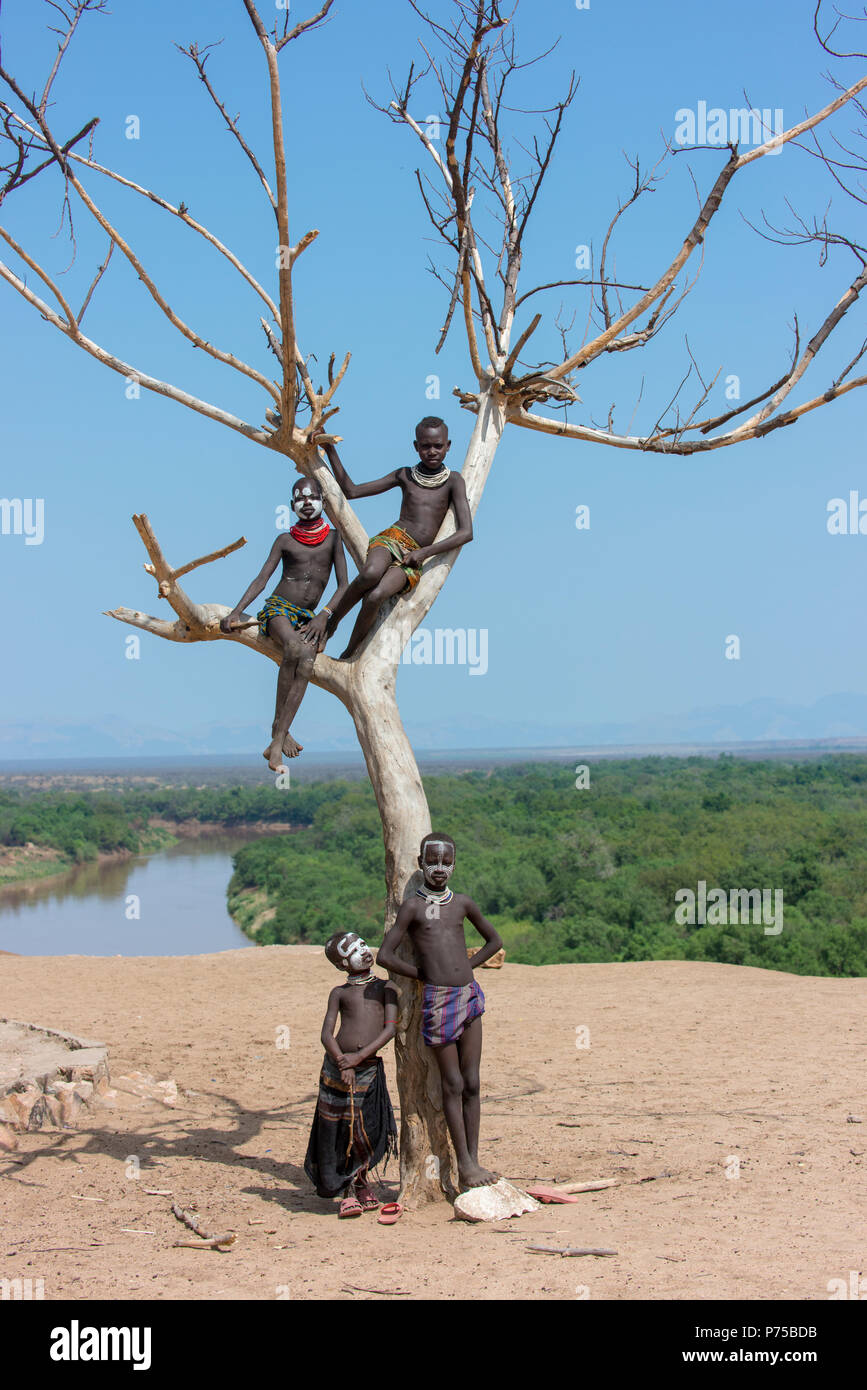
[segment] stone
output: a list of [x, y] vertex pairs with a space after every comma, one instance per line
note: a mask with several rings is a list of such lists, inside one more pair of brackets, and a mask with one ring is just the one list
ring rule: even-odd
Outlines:
[[540, 1209], [541, 1204], [501, 1177], [495, 1184], [472, 1189], [459, 1195], [454, 1202], [454, 1214], [461, 1219], [472, 1222], [500, 1220]]
[[[486, 968], [497, 969], [502, 968], [506, 956], [505, 949], [501, 948], [478, 968]], [[476, 954], [477, 948], [467, 947], [467, 954], [469, 959]]]
[[104, 1048], [83, 1048], [70, 1053], [68, 1064], [62, 1068], [62, 1074], [71, 1081], [86, 1080], [93, 1083], [104, 1077], [109, 1080], [109, 1075], [106, 1055]]
[[11, 1151], [18, 1148], [18, 1140], [11, 1127], [0, 1121], [0, 1150]]
[[172, 1109], [178, 1102], [178, 1084], [172, 1079], [157, 1082], [151, 1075], [139, 1072], [133, 1072], [127, 1075], [114, 1078], [114, 1087], [117, 1091], [138, 1097], [144, 1100], [161, 1102]]
[[18, 1121], [18, 1113], [13, 1104], [8, 1094], [0, 1097], [0, 1123], [10, 1125], [16, 1125]]
[[76, 1127], [82, 1111], [85, 1107], [83, 1101], [74, 1088], [71, 1086], [60, 1098], [60, 1106], [61, 1118], [63, 1127]]
[[5, 1099], [11, 1103], [16, 1117], [13, 1127], [20, 1131], [33, 1131], [41, 1128], [45, 1118], [45, 1096], [36, 1086], [28, 1085], [21, 1090], [10, 1092]]
[[60, 1102], [57, 1097], [51, 1094], [46, 1094], [44, 1099], [45, 1103], [46, 1121], [57, 1128], [62, 1128], [62, 1111]]

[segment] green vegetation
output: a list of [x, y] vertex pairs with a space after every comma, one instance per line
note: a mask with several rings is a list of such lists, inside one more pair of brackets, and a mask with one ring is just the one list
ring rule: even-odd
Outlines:
[[[253, 824], [286, 823], [302, 826], [310, 825], [318, 807], [329, 794], [327, 787], [315, 784], [291, 793], [276, 795], [272, 786], [186, 789], [175, 787], [138, 788], [124, 791], [92, 793], [0, 791], [0, 849], [13, 849], [30, 844], [58, 851], [60, 857], [48, 871], [43, 860], [21, 865], [14, 877], [34, 877], [95, 859], [100, 853], [121, 852], [148, 854], [176, 842], [170, 826], [193, 821], [217, 825], [228, 830]], [[171, 822], [169, 827], [151, 824], [153, 820]]]
[[[867, 975], [867, 758], [843, 755], [812, 761], [650, 758], [594, 763], [588, 789], [578, 790], [571, 767], [549, 763], [426, 778], [433, 825], [453, 835], [459, 846], [454, 886], [472, 895], [502, 933], [510, 960], [532, 964], [690, 958], [820, 975]], [[147, 853], [174, 842], [174, 830], [190, 820], [227, 829], [291, 823], [292, 834], [262, 836], [236, 852], [228, 906], [237, 923], [259, 942], [322, 942], [336, 929], [356, 930], [374, 942], [380, 940], [384, 903], [382, 830], [369, 784], [329, 780], [277, 792], [270, 784], [254, 787], [127, 786], [111, 791], [0, 791], [0, 851], [29, 844], [59, 853], [54, 869], [111, 851]], [[762, 923], [679, 925], [675, 919], [676, 892], [704, 881], [709, 890], [782, 890], [785, 924], [780, 935], [765, 935]], [[44, 875], [52, 866], [33, 851], [29, 862], [11, 866], [11, 877]]]
[[[473, 896], [502, 933], [510, 960], [532, 964], [660, 959], [704, 960], [765, 967], [809, 975], [867, 975], [867, 759], [845, 755], [810, 762], [742, 761], [725, 755], [717, 759], [648, 758], [592, 764], [589, 789], [577, 790], [570, 769], [549, 764], [426, 778], [433, 825], [453, 835], [459, 846], [454, 886]], [[336, 928], [358, 931], [374, 942], [380, 939], [384, 901], [382, 833], [371, 789], [364, 784], [331, 782], [305, 827], [289, 837], [265, 838], [237, 852], [228, 903], [233, 917], [260, 942], [323, 942]], [[680, 926], [674, 918], [677, 889], [696, 889], [701, 879], [711, 888], [783, 890], [784, 926], [780, 935], [765, 935], [762, 923]]]

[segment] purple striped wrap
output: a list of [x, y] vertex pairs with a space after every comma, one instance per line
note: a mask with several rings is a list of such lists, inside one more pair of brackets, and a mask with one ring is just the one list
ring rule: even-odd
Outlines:
[[424, 984], [423, 989], [422, 1014], [422, 1037], [427, 1046], [442, 1046], [455, 1041], [460, 1037], [467, 1025], [484, 1013], [485, 1007], [484, 994], [475, 980], [468, 984], [459, 986]]

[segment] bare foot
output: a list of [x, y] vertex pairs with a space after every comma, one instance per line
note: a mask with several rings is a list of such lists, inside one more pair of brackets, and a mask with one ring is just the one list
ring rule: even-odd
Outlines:
[[483, 1168], [479, 1165], [471, 1163], [459, 1168], [459, 1187], [462, 1192], [473, 1188], [491, 1185], [498, 1181], [498, 1175]]
[[263, 756], [268, 763], [270, 769], [276, 773], [287, 771], [282, 761], [283, 757], [294, 758], [301, 752], [303, 747], [288, 733], [281, 744], [279, 737], [274, 739], [270, 745], [263, 751]]

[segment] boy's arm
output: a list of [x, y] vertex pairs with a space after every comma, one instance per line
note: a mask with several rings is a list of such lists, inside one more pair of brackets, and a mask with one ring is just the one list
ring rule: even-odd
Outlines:
[[325, 1050], [341, 1069], [346, 1064], [346, 1058], [336, 1043], [334, 1035], [339, 1009], [341, 986], [337, 986], [330, 992], [326, 1013], [321, 1032], [321, 1042]]
[[456, 472], [452, 477], [452, 504], [454, 509], [456, 524], [456, 531], [445, 539], [409, 553], [405, 558], [405, 563], [415, 566], [419, 565], [432, 556], [457, 549], [473, 539], [473, 525], [463, 477]]
[[[384, 492], [398, 485], [396, 470], [379, 479], [359, 484], [353, 484], [341, 462], [335, 446], [329, 443], [320, 445], [326, 454], [332, 471], [345, 496], [349, 500], [371, 496]], [[317, 437], [314, 436], [313, 442], [317, 443]]]
[[332, 611], [343, 597], [348, 587], [348, 577], [345, 553], [339, 533], [335, 531], [335, 546], [333, 563], [337, 587], [333, 595], [311, 621], [302, 628], [299, 634], [304, 641], [316, 644], [317, 652], [323, 650], [325, 643], [325, 637], [329, 614], [325, 609]]
[[477, 951], [469, 961], [470, 968], [474, 970], [502, 948], [502, 939], [494, 926], [485, 919], [477, 905], [473, 900], [468, 898], [465, 909], [465, 916], [485, 939], [485, 945]]
[[386, 935], [377, 954], [377, 964], [394, 973], [413, 979], [422, 979], [418, 967], [398, 958], [395, 953], [413, 919], [414, 906], [412, 902], [404, 902], [400, 908], [394, 925]]
[[362, 1065], [364, 1061], [374, 1056], [394, 1037], [397, 1030], [397, 1023], [398, 1001], [396, 989], [391, 982], [387, 982], [384, 991], [384, 1029], [378, 1037], [353, 1054], [346, 1054], [346, 1062], [353, 1068]]
[[284, 536], [279, 536], [273, 544], [266, 563], [233, 610], [220, 621], [220, 629], [226, 633], [232, 631], [234, 626], [238, 625], [242, 613], [248, 603], [262, 592], [269, 578], [274, 572], [281, 558], [284, 541]]

